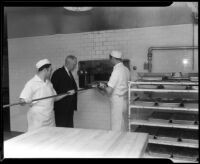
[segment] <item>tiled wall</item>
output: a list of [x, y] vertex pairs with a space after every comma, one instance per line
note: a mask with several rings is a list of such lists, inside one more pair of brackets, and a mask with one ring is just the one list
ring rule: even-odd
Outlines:
[[[26, 81], [30, 79], [35, 73], [34, 67], [36, 62], [43, 58], [48, 58], [52, 63], [55, 69], [63, 65], [64, 64], [64, 60], [67, 54], [72, 53], [78, 57], [78, 61], [83, 60], [87, 60], [108, 58], [109, 52], [113, 50], [121, 50], [126, 59], [127, 58], [131, 60], [131, 69], [133, 65], [137, 65], [137, 71], [139, 72], [148, 71], [143, 68], [144, 62], [147, 62], [147, 51], [150, 46], [188, 46], [192, 45], [193, 41], [192, 35], [193, 27], [191, 24], [185, 24], [183, 25], [164, 26], [156, 27], [150, 27], [121, 30], [115, 30], [69, 34], [60, 34], [48, 36], [33, 37], [10, 39], [8, 40], [9, 56], [9, 74], [10, 96], [10, 102], [14, 102], [18, 100], [18, 97]], [[75, 127], [86, 128], [105, 129], [109, 129], [110, 125], [110, 115], [108, 99], [94, 90], [89, 90], [79, 94], [78, 106], [79, 110], [75, 114]], [[11, 109], [11, 130], [18, 131], [26, 131], [27, 126], [26, 115], [27, 107], [13, 106]], [[77, 69], [73, 73], [77, 82], [78, 82]], [[197, 37], [198, 35], [197, 25], [194, 30]], [[134, 79], [135, 72], [131, 71], [132, 79]], [[195, 46], [199, 38], [195, 37]], [[172, 70], [176, 68], [172, 68]]]

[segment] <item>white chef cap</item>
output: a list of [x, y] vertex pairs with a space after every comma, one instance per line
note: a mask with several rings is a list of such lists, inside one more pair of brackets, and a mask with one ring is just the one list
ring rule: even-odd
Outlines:
[[51, 64], [49, 60], [47, 59], [43, 59], [39, 61], [36, 63], [36, 68], [38, 69], [47, 64]]
[[122, 53], [119, 51], [112, 51], [110, 55], [115, 58], [123, 59], [122, 58]]

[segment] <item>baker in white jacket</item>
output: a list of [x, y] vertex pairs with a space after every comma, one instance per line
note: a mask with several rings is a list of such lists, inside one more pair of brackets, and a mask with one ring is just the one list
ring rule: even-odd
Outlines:
[[[57, 101], [63, 98], [68, 95], [57, 96], [59, 97], [50, 98], [32, 102], [33, 99], [36, 99], [51, 96], [56, 95], [56, 92], [53, 87], [52, 84], [49, 79], [50, 79], [52, 68], [50, 61], [47, 59], [41, 59], [43, 60], [38, 61], [36, 65], [37, 72], [35, 76], [26, 83], [25, 86], [22, 91], [19, 98], [22, 105], [28, 104], [31, 106], [30, 107], [27, 113], [28, 127], [28, 131], [31, 131], [39, 128], [45, 126], [55, 126], [55, 118], [53, 108], [54, 105], [54, 101]], [[72, 95], [74, 91], [71, 91]]]
[[113, 71], [106, 86], [104, 85], [99, 87], [109, 96], [110, 100], [111, 118], [111, 130], [116, 131], [127, 131], [128, 129], [128, 82], [130, 79], [130, 74], [129, 69], [125, 66], [124, 65], [122, 61], [122, 53], [119, 51], [112, 51], [110, 55], [109, 56], [110, 61], [114, 67], [113, 66]]

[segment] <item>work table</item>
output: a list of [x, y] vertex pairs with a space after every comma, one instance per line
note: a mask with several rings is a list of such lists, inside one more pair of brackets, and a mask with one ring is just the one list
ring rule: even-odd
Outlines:
[[50, 127], [44, 127], [34, 131], [25, 133], [21, 135], [11, 139], [4, 142], [4, 158], [138, 158], [142, 157], [147, 145], [148, 139], [148, 133], [122, 132], [118, 132], [106, 130], [86, 129], [72, 128]]

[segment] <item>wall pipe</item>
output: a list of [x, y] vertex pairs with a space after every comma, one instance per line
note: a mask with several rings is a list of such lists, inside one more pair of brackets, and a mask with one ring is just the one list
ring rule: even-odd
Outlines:
[[193, 49], [198, 49], [198, 46], [172, 46], [168, 47], [149, 47], [148, 50], [147, 58], [148, 62], [148, 72], [151, 72], [152, 70], [152, 55], [153, 57], [152, 51], [155, 50], [179, 50], [190, 49], [195, 50]]
[[[193, 22], [193, 26], [192, 39], [192, 44], [194, 47], [194, 24]], [[193, 51], [193, 59], [192, 57], [193, 63], [192, 68], [194, 71], [194, 48]]]

